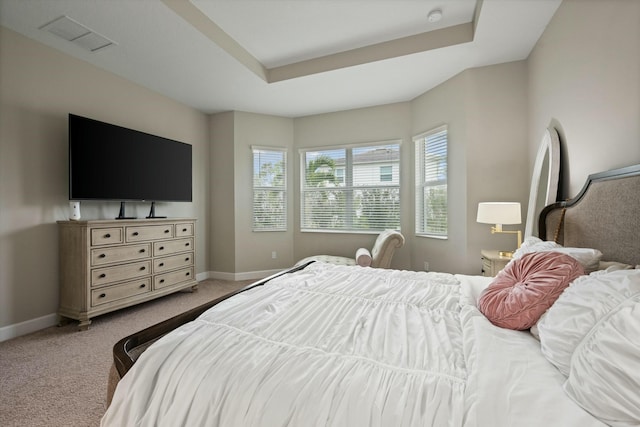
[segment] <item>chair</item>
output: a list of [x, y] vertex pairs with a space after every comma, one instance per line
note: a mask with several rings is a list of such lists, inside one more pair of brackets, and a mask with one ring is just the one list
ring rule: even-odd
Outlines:
[[369, 266], [375, 268], [389, 268], [394, 254], [395, 250], [402, 247], [405, 242], [405, 238], [400, 232], [393, 230], [385, 230], [380, 233], [375, 242], [371, 251], [365, 248], [359, 248], [356, 252], [355, 258], [327, 255], [318, 255], [307, 257], [297, 262], [295, 266], [304, 264], [310, 261], [318, 261], [342, 265], [359, 265], [365, 267]]

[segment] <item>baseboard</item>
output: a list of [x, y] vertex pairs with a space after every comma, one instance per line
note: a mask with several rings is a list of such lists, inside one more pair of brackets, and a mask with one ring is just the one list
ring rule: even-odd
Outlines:
[[[54, 313], [48, 315], [0, 328], [0, 342], [4, 341], [34, 332], [58, 324], [58, 315]], [[283, 269], [268, 270], [239, 273], [215, 272], [205, 272], [196, 274], [196, 280], [200, 281], [208, 279], [214, 279], [235, 281], [252, 280], [256, 280], [264, 278], [282, 271]]]
[[24, 335], [58, 324], [58, 318], [57, 314], [53, 313], [38, 318], [29, 320], [0, 328], [0, 342], [4, 341]]
[[[257, 271], [238, 273], [218, 272], [212, 271], [205, 273], [201, 273], [197, 275], [197, 280], [214, 279], [235, 281], [252, 280], [256, 280], [264, 278], [285, 270], [283, 269], [277, 269], [275, 270], [267, 270]], [[200, 278], [200, 274], [207, 276], [202, 279]]]

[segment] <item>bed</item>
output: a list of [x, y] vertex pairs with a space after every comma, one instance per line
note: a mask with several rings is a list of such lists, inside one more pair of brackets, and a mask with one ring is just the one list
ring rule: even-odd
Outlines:
[[120, 380], [101, 425], [340, 426], [591, 426], [640, 425], [640, 268], [640, 240], [637, 233], [640, 208], [640, 165], [592, 175], [577, 198], [545, 207], [540, 217], [540, 239], [528, 238], [508, 266], [495, 278], [476, 276], [377, 269], [312, 262], [267, 278], [228, 297], [222, 298], [121, 340], [114, 348], [113, 384]]

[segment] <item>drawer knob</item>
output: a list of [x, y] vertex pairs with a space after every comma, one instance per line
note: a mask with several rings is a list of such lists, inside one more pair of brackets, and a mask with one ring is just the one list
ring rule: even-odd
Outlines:
[[107, 296], [105, 295], [107, 294], [103, 293], [99, 295], [99, 298], [103, 298]]
[[106, 256], [106, 254], [101, 254], [100, 253], [99, 258], [105, 258]]
[[146, 267], [145, 266], [141, 266], [140, 269], [141, 271], [146, 269]]
[[188, 230], [185, 228], [183, 228], [182, 231], [185, 232]]
[[146, 286], [146, 284], [142, 284], [141, 283], [140, 288], [145, 288]]
[[101, 274], [100, 274], [99, 278], [104, 278], [107, 276], [105, 275], [107, 274], [103, 273]]
[[140, 253], [143, 253], [147, 251], [144, 249], [140, 249]]
[[104, 238], [109, 238], [112, 236], [108, 233], [104, 235]]
[[184, 261], [189, 261], [190, 258], [188, 257], [184, 259], [186, 260]]
[[186, 243], [185, 246], [189, 246], [190, 244], [191, 243]]
[[162, 246], [158, 248], [160, 249], [158, 250], [164, 250], [165, 249], [164, 246]]
[[137, 231], [132, 233], [134, 237], [135, 236], [138, 236], [139, 234]]
[[163, 232], [165, 233], [169, 233], [170, 231], [171, 230], [167, 229]]
[[164, 281], [166, 280], [162, 279], [158, 282], [163, 283], [164, 283]]
[[160, 263], [159, 266], [162, 267], [164, 266], [164, 263]]
[[189, 276], [190, 274], [190, 272], [188, 272], [187, 271], [186, 276]]

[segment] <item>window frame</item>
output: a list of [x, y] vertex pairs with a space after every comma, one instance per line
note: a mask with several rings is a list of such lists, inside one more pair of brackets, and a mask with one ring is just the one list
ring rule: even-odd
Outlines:
[[[251, 145], [252, 159], [252, 232], [284, 232], [288, 231], [288, 183], [288, 149], [284, 147], [263, 146]], [[283, 169], [282, 186], [256, 186], [256, 168], [255, 170], [256, 154], [257, 152], [276, 153], [281, 153], [282, 157]], [[282, 213], [281, 221], [272, 223], [270, 227], [260, 228], [256, 227], [256, 191], [263, 191], [280, 192], [283, 203], [281, 207]]]
[[[415, 208], [415, 236], [424, 237], [439, 239], [448, 239], [449, 231], [448, 223], [449, 211], [449, 179], [448, 175], [449, 169], [449, 134], [448, 125], [445, 124], [431, 129], [414, 136], [412, 139], [415, 146], [415, 194], [414, 198]], [[443, 132], [445, 133], [445, 165], [446, 171], [444, 179], [427, 181], [425, 178], [426, 160], [424, 157], [425, 150], [424, 146], [428, 138], [438, 135]], [[440, 233], [426, 230], [428, 230], [427, 222], [424, 214], [426, 210], [425, 203], [425, 192], [427, 188], [436, 188], [443, 185], [446, 186], [445, 199], [445, 203], [444, 208], [446, 212], [444, 219], [444, 225], [445, 231]], [[439, 167], [433, 161], [429, 167]]]
[[[397, 139], [362, 143], [338, 145], [319, 146], [299, 149], [300, 169], [300, 232], [311, 232], [349, 234], [376, 234], [388, 227], [376, 228], [357, 228], [353, 226], [357, 209], [352, 204], [355, 191], [361, 188], [397, 188], [398, 200], [398, 224], [394, 229], [399, 231], [401, 226], [402, 211], [401, 194], [401, 181], [400, 177], [402, 165], [401, 155], [402, 139]], [[345, 150], [345, 165], [340, 165], [335, 170], [344, 169], [344, 173], [339, 177], [340, 183], [345, 191], [345, 210], [350, 213], [345, 215], [345, 226], [341, 228], [317, 228], [305, 227], [305, 191], [309, 191], [306, 187], [306, 154], [312, 152], [325, 152], [333, 150]], [[398, 152], [397, 167], [397, 175], [398, 181], [396, 185], [385, 184], [376, 186], [354, 186], [353, 155], [353, 149], [384, 147], [396, 144]], [[392, 169], [392, 182], [395, 174]]]

